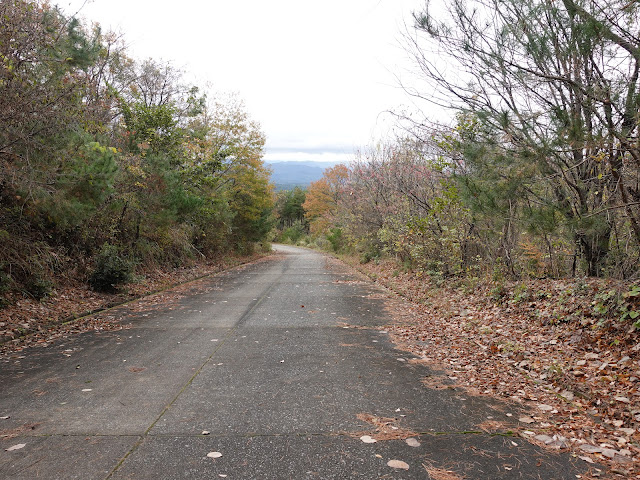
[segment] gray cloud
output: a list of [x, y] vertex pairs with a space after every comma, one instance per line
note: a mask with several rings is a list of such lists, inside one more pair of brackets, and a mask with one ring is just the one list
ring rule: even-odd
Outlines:
[[268, 153], [273, 155], [282, 154], [301, 153], [313, 155], [322, 154], [346, 154], [350, 155], [354, 153], [354, 147], [349, 145], [311, 145], [309, 146], [297, 145], [295, 146], [283, 146], [267, 147], [266, 149]]

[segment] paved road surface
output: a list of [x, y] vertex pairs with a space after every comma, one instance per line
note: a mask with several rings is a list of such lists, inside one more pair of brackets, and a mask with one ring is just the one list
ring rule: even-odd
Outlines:
[[[449, 389], [428, 389], [420, 382], [423, 375], [434, 374], [427, 367], [406, 361], [411, 357], [393, 348], [381, 327], [390, 321], [384, 309], [384, 294], [331, 259], [307, 250], [280, 246], [275, 257], [194, 284], [191, 294], [173, 302], [163, 299], [151, 311], [133, 304], [110, 311], [132, 325], [128, 331], [86, 334], [0, 361], [0, 416], [11, 416], [0, 421], [0, 478], [5, 479], [388, 479], [575, 479], [586, 464], [573, 465], [570, 456], [548, 453], [516, 437], [473, 433], [485, 420], [510, 421], [518, 415], [509, 406]], [[359, 439], [386, 422], [386, 432], [403, 437], [366, 444]], [[388, 460], [400, 460], [410, 466], [408, 470], [390, 468]], [[407, 435], [420, 441], [415, 448], [404, 442]], [[17, 444], [26, 444], [21, 450], [4, 450]], [[220, 452], [220, 458], [208, 457], [209, 452]]]

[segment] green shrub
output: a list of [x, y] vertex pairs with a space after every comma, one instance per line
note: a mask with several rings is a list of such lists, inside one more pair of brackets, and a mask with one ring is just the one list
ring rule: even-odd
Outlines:
[[303, 222], [296, 222], [287, 228], [283, 230], [280, 236], [279, 241], [283, 243], [297, 244], [307, 233], [305, 225]]
[[330, 232], [327, 236], [327, 239], [330, 243], [333, 251], [337, 253], [344, 247], [345, 240], [342, 229], [338, 228], [330, 228]]
[[53, 288], [51, 265], [54, 258], [48, 248], [44, 248], [40, 249], [36, 248], [33, 254], [28, 257], [21, 267], [21, 287], [22, 293], [30, 296], [37, 300], [41, 300], [50, 294]]
[[298, 240], [302, 237], [303, 233], [297, 226], [293, 226], [288, 228], [283, 231], [282, 236], [283, 241], [287, 242], [287, 241], [294, 244], [298, 242]]
[[320, 236], [319, 236], [312, 241], [311, 247], [314, 248], [325, 251], [330, 249], [330, 244], [329, 242], [324, 235]]
[[269, 253], [273, 251], [272, 248], [271, 242], [267, 241], [261, 241], [263, 242], [258, 242], [256, 246], [257, 250], [261, 253]]
[[95, 259], [95, 267], [89, 279], [89, 284], [93, 290], [104, 292], [116, 292], [119, 286], [130, 281], [132, 277], [134, 264], [116, 245], [104, 244], [102, 248]]
[[515, 303], [522, 303], [530, 300], [532, 295], [528, 288], [526, 284], [522, 283], [516, 285], [513, 290], [513, 294], [512, 298]]
[[25, 285], [26, 292], [37, 300], [41, 300], [50, 294], [53, 288], [53, 285], [51, 281], [37, 274], [32, 276]]
[[8, 304], [8, 298], [5, 296], [11, 291], [12, 281], [11, 276], [0, 269], [0, 308], [5, 308]]
[[1, 270], [0, 271], [0, 295], [8, 293], [11, 289], [11, 284], [12, 280], [9, 274]]
[[378, 246], [369, 244], [360, 255], [360, 263], [363, 264], [369, 263], [373, 260], [378, 260], [381, 256], [381, 252]]

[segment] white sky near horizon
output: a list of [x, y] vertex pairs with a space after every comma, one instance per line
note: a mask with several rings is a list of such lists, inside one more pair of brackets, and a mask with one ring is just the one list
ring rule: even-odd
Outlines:
[[383, 138], [394, 127], [393, 117], [383, 112], [410, 104], [410, 99], [400, 87], [397, 77], [412, 67], [401, 45], [402, 32], [412, 23], [411, 12], [424, 6], [424, 0], [325, 0], [321, 2], [308, 2], [304, 0], [183, 0], [179, 2], [158, 0], [53, 0], [70, 16], [81, 10], [78, 16], [86, 21], [100, 23], [103, 29], [121, 32], [134, 59], [152, 58], [169, 62], [188, 73], [198, 85], [210, 84], [215, 92], [236, 92], [243, 99], [252, 118], [259, 122], [267, 137], [265, 160], [298, 160], [343, 161], [351, 157], [355, 149]]

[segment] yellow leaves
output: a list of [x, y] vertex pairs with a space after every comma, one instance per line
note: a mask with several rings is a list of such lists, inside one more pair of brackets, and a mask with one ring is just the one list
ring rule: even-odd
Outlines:
[[137, 177], [144, 178], [148, 177], [147, 176], [146, 172], [142, 169], [140, 165], [134, 164], [130, 164], [126, 166], [126, 170], [131, 174]]
[[[8, 73], [13, 74], [15, 67], [13, 61], [9, 58], [1, 53], [0, 54], [0, 59], [4, 65], [4, 66]], [[0, 84], [1, 87], [3, 83], [4, 85], [4, 81], [3, 80]]]

